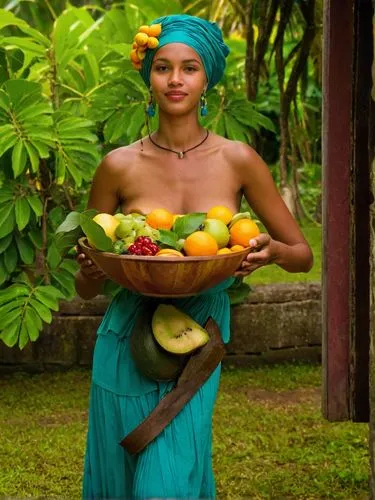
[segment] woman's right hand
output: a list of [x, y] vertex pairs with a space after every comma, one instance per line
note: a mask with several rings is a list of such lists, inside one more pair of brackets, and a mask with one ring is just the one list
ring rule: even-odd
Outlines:
[[107, 278], [107, 275], [97, 267], [95, 263], [78, 247], [78, 254], [76, 260], [80, 266], [80, 270], [83, 275], [87, 278], [95, 280], [102, 280]]

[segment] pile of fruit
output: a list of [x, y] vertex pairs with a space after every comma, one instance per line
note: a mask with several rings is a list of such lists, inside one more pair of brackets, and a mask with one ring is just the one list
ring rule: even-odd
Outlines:
[[[113, 252], [117, 254], [128, 254], [132, 255], [177, 257], [192, 256], [209, 256], [225, 254], [244, 250], [248, 246], [251, 239], [257, 236], [260, 232], [256, 222], [252, 219], [250, 213], [246, 212], [233, 214], [231, 210], [224, 206], [214, 206], [206, 213], [173, 214], [164, 208], [156, 208], [146, 215], [132, 213], [127, 215], [120, 213], [113, 215], [102, 213], [97, 214], [92, 220], [102, 227], [105, 233], [113, 242]], [[94, 247], [93, 243], [89, 240], [89, 244]]]

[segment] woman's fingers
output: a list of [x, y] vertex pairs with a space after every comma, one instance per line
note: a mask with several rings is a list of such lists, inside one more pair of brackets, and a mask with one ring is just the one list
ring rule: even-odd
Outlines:
[[271, 241], [271, 237], [265, 233], [261, 233], [256, 237], [251, 239], [249, 243], [251, 248], [251, 252], [247, 256], [242, 263], [239, 269], [236, 271], [235, 276], [245, 276], [251, 273], [257, 269], [265, 265], [272, 263], [272, 258], [270, 246]]
[[83, 253], [80, 253], [77, 257], [77, 262], [78, 262], [80, 266], [81, 272], [87, 276], [93, 279], [98, 279], [105, 278], [106, 274], [101, 271], [91, 259]]

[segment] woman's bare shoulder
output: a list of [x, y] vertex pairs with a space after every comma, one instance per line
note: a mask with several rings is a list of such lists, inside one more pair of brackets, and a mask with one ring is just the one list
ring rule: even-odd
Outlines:
[[224, 155], [227, 159], [233, 166], [247, 168], [254, 166], [260, 162], [264, 162], [263, 161], [257, 152], [249, 145], [237, 140], [231, 140], [215, 134], [213, 134], [214, 141], [221, 149]]
[[116, 148], [105, 155], [100, 164], [99, 168], [109, 174], [123, 173], [125, 169], [135, 162], [138, 156], [139, 150], [139, 141], [129, 145]]

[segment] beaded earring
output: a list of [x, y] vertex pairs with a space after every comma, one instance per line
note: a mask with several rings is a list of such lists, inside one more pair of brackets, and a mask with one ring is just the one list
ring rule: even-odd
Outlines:
[[150, 87], [149, 92], [150, 92], [148, 104], [146, 110], [147, 115], [150, 117], [154, 117], [155, 115], [155, 108], [153, 98], [152, 90]]
[[207, 116], [208, 112], [207, 102], [206, 93], [204, 90], [203, 92], [200, 99], [200, 113], [202, 117]]

